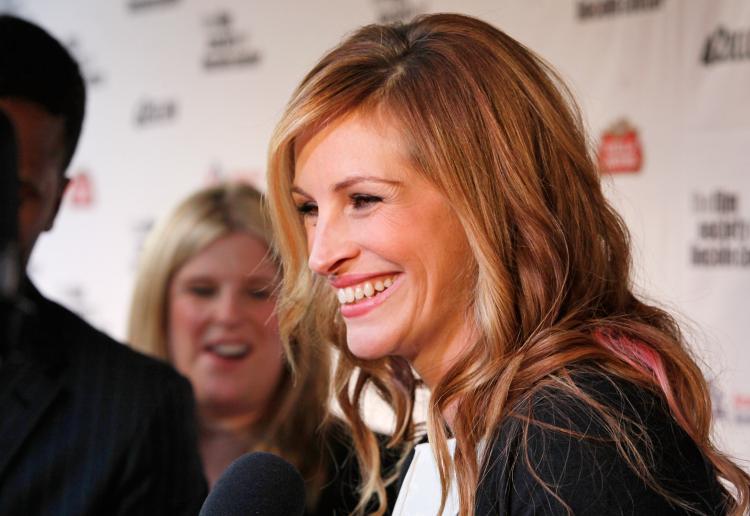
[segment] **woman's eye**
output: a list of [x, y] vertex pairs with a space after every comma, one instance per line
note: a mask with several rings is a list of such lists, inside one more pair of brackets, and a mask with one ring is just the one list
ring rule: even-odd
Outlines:
[[316, 204], [312, 202], [305, 202], [297, 205], [297, 211], [304, 217], [316, 216], [318, 209]]
[[216, 289], [212, 286], [196, 285], [192, 285], [187, 288], [189, 293], [193, 295], [198, 297], [207, 298], [212, 296], [216, 293]]
[[382, 198], [377, 196], [366, 194], [355, 194], [351, 195], [352, 206], [356, 209], [361, 209], [366, 208], [377, 203], [382, 202]]
[[247, 289], [246, 293], [251, 299], [264, 301], [270, 299], [273, 294], [272, 288], [264, 288], [260, 289], [254, 288]]

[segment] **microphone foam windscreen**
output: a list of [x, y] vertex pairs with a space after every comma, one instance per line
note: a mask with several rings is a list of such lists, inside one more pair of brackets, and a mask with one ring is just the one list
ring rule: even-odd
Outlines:
[[304, 482], [298, 471], [290, 464], [276, 455], [263, 452], [247, 453], [234, 461], [221, 476], [209, 494], [200, 512], [200, 516], [247, 516], [252, 515], [277, 516], [300, 516], [304, 514], [305, 506], [305, 497]]

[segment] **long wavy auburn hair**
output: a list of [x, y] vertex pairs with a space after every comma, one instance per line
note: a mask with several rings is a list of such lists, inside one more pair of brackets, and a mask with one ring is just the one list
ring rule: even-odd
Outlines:
[[[128, 340], [135, 349], [169, 362], [168, 338], [169, 288], [171, 281], [184, 264], [216, 240], [235, 232], [243, 232], [261, 240], [270, 246], [273, 241], [271, 228], [260, 193], [248, 184], [221, 184], [198, 191], [183, 201], [152, 230], [144, 244], [131, 305], [128, 329]], [[308, 507], [314, 507], [321, 487], [327, 480], [325, 476], [329, 459], [326, 449], [326, 441], [335, 430], [334, 425], [326, 425], [330, 392], [330, 354], [326, 348], [300, 347], [287, 341], [284, 348], [287, 364], [274, 398], [269, 403], [270, 408], [254, 429], [261, 438], [250, 451], [268, 451], [278, 454], [296, 466], [305, 479]], [[269, 251], [269, 259], [274, 259]]]
[[[270, 208], [284, 273], [279, 309], [282, 338], [301, 347], [330, 343], [341, 351], [335, 375], [335, 392], [351, 429], [364, 477], [359, 510], [375, 494], [381, 503], [378, 515], [385, 510], [384, 480], [380, 477], [377, 442], [361, 418], [362, 393], [372, 385], [395, 410], [396, 427], [390, 446], [414, 439], [412, 412], [417, 381], [402, 358], [389, 357], [374, 361], [359, 360], [348, 351], [343, 323], [331, 288], [308, 270], [305, 234], [289, 193], [295, 173], [295, 145], [300, 138], [349, 113], [382, 116], [399, 129], [415, 170], [430, 181], [447, 197], [463, 226], [476, 261], [468, 266], [474, 283], [473, 315], [479, 336], [432, 390], [426, 427], [438, 460], [444, 505], [454, 468], [462, 516], [473, 513], [477, 489], [488, 456], [477, 457], [480, 442], [490, 442], [503, 421], [516, 420], [522, 436], [532, 423], [523, 411], [538, 390], [552, 386], [587, 404], [602, 422], [625, 460], [651, 487], [677, 505], [691, 509], [653, 478], [645, 430], [582, 392], [571, 379], [571, 373], [588, 364], [612, 377], [635, 383], [657, 394], [667, 404], [674, 420], [685, 430], [733, 491], [726, 493], [727, 511], [739, 515], [748, 509], [749, 476], [712, 445], [710, 434], [712, 411], [706, 381], [686, 347], [676, 322], [664, 311], [639, 301], [631, 291], [629, 237], [622, 221], [605, 200], [576, 105], [555, 72], [530, 50], [485, 22], [461, 15], [440, 14], [420, 17], [408, 24], [364, 26], [323, 57], [301, 82], [276, 129], [270, 147], [268, 178]], [[450, 433], [441, 414], [450, 406], [455, 416], [450, 429], [458, 444], [452, 461], [445, 442]]]

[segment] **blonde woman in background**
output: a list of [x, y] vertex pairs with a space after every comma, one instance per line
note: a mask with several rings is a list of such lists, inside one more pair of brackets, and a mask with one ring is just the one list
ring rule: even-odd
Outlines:
[[207, 479], [211, 486], [234, 459], [249, 451], [269, 451], [286, 459], [300, 470], [306, 484], [308, 514], [348, 514], [356, 504], [359, 479], [356, 461], [348, 459], [352, 443], [340, 423], [328, 413], [330, 370], [329, 349], [314, 346], [281, 345], [275, 312], [279, 268], [268, 250], [272, 232], [262, 209], [261, 195], [249, 185], [233, 184], [207, 188], [188, 197], [151, 232], [144, 246], [130, 311], [129, 340], [136, 349], [167, 361], [191, 381], [197, 402], [200, 450]]
[[411, 440], [416, 372], [431, 391], [428, 421], [429, 444], [418, 445], [404, 474], [396, 508], [398, 514], [599, 514], [746, 514], [750, 489], [747, 474], [715, 447], [710, 437], [712, 415], [706, 382], [669, 314], [638, 299], [631, 290], [629, 241], [623, 222], [605, 200], [577, 111], [555, 73], [527, 48], [485, 22], [461, 15], [429, 15], [407, 24], [365, 26], [324, 56], [300, 84], [274, 134], [270, 151], [268, 194], [284, 270], [279, 315], [282, 336], [304, 348], [322, 337], [340, 350], [335, 389], [355, 439], [361, 470], [368, 472], [361, 499], [377, 494], [385, 511], [383, 480], [378, 474], [376, 441], [361, 419], [362, 392], [373, 383], [394, 407], [397, 422], [394, 442]]

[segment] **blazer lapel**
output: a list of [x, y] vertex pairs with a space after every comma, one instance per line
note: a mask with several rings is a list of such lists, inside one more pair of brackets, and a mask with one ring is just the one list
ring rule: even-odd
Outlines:
[[28, 280], [26, 290], [30, 297], [24, 301], [25, 307], [19, 340], [7, 349], [0, 370], [0, 476], [3, 474], [28, 437], [39, 423], [44, 413], [48, 410], [60, 393], [62, 387], [66, 361], [64, 336], [55, 317], [45, 312], [46, 301]]
[[51, 362], [41, 362], [34, 360], [35, 357], [14, 350], [9, 353], [0, 370], [0, 442], [0, 477], [28, 436], [58, 395], [62, 384], [62, 376], [59, 369], [52, 367]]

